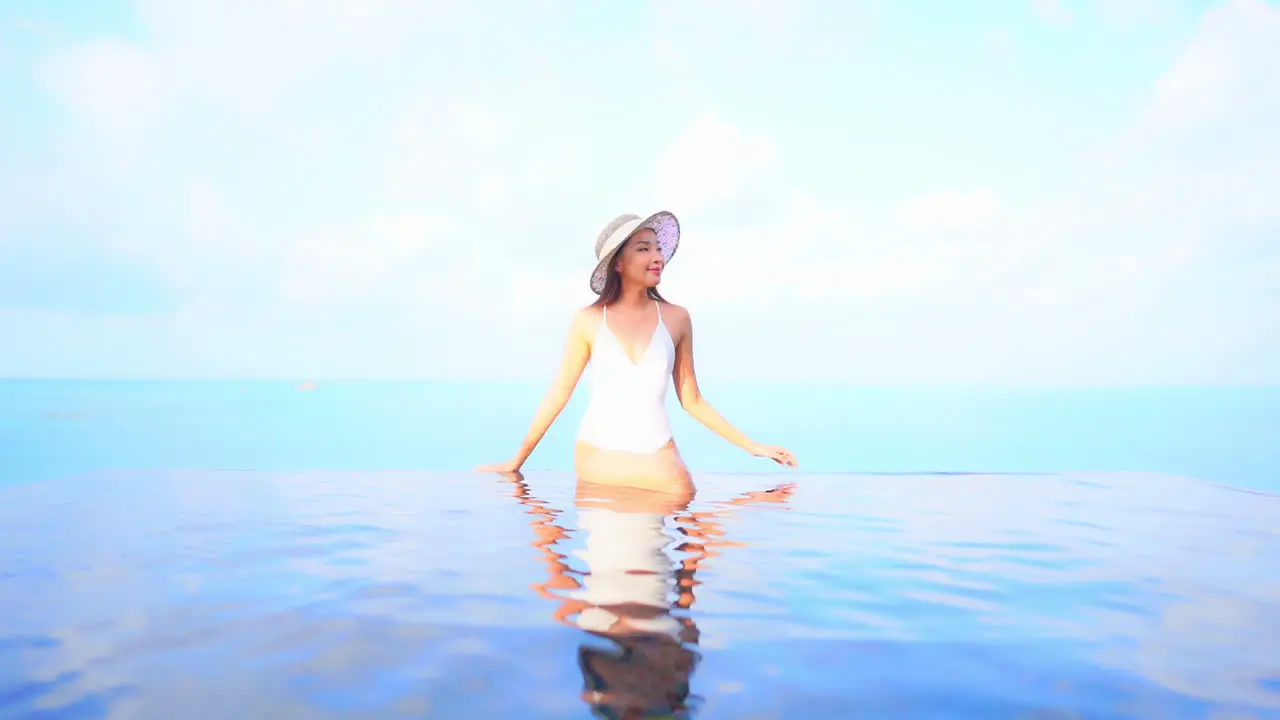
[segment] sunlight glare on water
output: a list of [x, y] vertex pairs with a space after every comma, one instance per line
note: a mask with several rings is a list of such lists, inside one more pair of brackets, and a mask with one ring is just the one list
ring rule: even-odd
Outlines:
[[465, 473], [393, 472], [147, 472], [98, 474], [0, 489], [0, 716], [170, 718], [201, 717], [591, 717], [642, 707], [655, 717], [691, 712], [701, 717], [1162, 717], [1280, 717], [1280, 574], [1266, 571], [1280, 555], [1280, 498], [1182, 478], [1139, 474], [1017, 475], [785, 475], [797, 485], [773, 491], [783, 475], [702, 475], [692, 503], [648, 496], [605, 497], [559, 473], [506, 478]]

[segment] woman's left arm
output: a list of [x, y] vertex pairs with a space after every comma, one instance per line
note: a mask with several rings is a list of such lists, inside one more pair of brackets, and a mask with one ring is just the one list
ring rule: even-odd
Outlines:
[[680, 307], [677, 321], [679, 340], [676, 345], [673, 379], [677, 395], [683, 408], [694, 418], [709, 429], [735, 445], [758, 457], [767, 457], [781, 464], [795, 468], [797, 464], [792, 453], [784, 448], [757, 443], [723, 417], [700, 393], [694, 367], [693, 348], [693, 333], [691, 317], [687, 311]]

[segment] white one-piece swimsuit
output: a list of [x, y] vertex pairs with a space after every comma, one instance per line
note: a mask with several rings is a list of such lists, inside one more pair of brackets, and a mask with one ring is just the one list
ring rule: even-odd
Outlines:
[[607, 307], [594, 340], [589, 365], [591, 393], [589, 402], [577, 438], [600, 449], [646, 454], [653, 453], [662, 448], [672, 437], [666, 405], [667, 388], [671, 381], [675, 352], [673, 341], [662, 319], [660, 305], [655, 301], [658, 311], [658, 323], [648, 344], [638, 362], [632, 362], [618, 338], [607, 326]]

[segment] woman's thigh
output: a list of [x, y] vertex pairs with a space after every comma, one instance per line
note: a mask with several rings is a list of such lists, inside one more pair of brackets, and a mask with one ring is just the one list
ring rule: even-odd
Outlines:
[[612, 484], [665, 490], [692, 488], [691, 476], [673, 441], [654, 453], [642, 454], [610, 450], [602, 450], [583, 442], [578, 443], [575, 454], [575, 467], [580, 482], [591, 484]]

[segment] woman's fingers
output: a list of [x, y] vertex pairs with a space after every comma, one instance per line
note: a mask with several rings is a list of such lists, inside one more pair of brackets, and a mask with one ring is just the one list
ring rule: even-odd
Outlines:
[[796, 462], [794, 457], [788, 450], [780, 448], [775, 455], [775, 460], [780, 463], [790, 467], [796, 467]]

